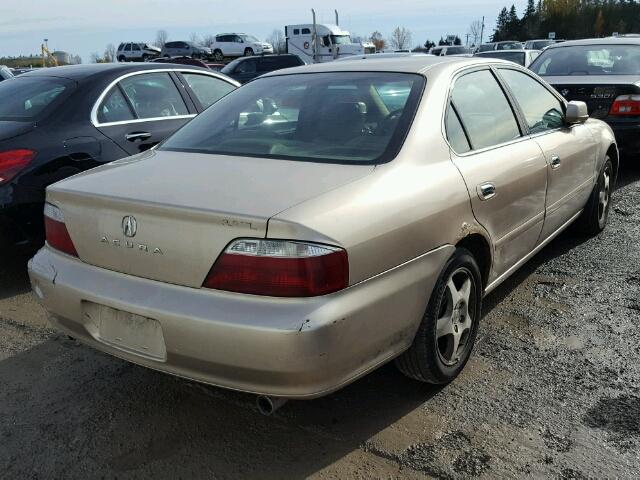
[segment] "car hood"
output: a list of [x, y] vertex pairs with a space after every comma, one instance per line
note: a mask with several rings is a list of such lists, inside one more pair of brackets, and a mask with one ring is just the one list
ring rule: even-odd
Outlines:
[[[109, 164], [56, 183], [47, 190], [47, 200], [63, 210], [67, 228], [82, 261], [96, 266], [137, 276], [186, 286], [199, 287], [218, 256], [232, 240], [242, 237], [264, 237], [267, 233], [267, 223], [271, 217], [293, 206], [368, 175], [376, 167], [316, 163], [166, 151], [153, 151]], [[134, 215], [137, 225], [137, 233], [133, 239], [123, 235], [123, 219]]]
[[24, 134], [29, 132], [35, 128], [35, 124], [33, 122], [21, 121], [0, 121], [0, 141], [10, 139]]

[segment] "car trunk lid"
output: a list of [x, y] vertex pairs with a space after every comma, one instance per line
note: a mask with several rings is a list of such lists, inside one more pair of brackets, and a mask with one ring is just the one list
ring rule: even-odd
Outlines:
[[232, 240], [241, 237], [265, 237], [270, 217], [290, 207], [364, 176], [374, 170], [372, 166], [341, 165], [201, 154], [153, 151], [101, 167], [58, 183], [48, 189], [47, 199], [62, 210], [67, 228], [82, 261], [103, 268], [141, 277], [185, 286], [200, 287], [214, 261]]
[[545, 77], [546, 81], [552, 85], [559, 93], [569, 101], [582, 101], [587, 104], [590, 116], [597, 119], [603, 119], [607, 117], [613, 103], [618, 96], [623, 95], [640, 93], [640, 87], [637, 76], [615, 75], [601, 75], [587, 77], [581, 76], [575, 78], [569, 77]]

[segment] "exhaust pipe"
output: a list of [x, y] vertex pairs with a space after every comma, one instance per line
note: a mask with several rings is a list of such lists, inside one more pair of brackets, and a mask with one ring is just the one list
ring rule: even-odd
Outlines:
[[263, 395], [258, 395], [256, 401], [257, 407], [260, 413], [266, 416], [270, 416], [274, 413], [286, 403], [288, 399], [279, 397], [274, 397]]

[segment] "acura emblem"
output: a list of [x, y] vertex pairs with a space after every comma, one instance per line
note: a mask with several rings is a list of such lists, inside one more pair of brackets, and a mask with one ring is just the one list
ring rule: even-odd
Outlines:
[[137, 223], [136, 218], [130, 215], [123, 217], [122, 222], [122, 229], [125, 236], [131, 238], [135, 236], [137, 232]]

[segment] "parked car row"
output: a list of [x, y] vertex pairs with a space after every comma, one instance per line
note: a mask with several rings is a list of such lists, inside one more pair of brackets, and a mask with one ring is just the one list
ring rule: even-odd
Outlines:
[[227, 57], [237, 57], [270, 54], [274, 54], [273, 45], [260, 41], [252, 35], [241, 33], [217, 34], [214, 43], [210, 46], [206, 46], [190, 41], [168, 41], [161, 48], [142, 42], [122, 42], [117, 49], [116, 57], [119, 62], [132, 61], [148, 61], [160, 57], [166, 58], [179, 57], [188, 57], [196, 59], [222, 61]]

